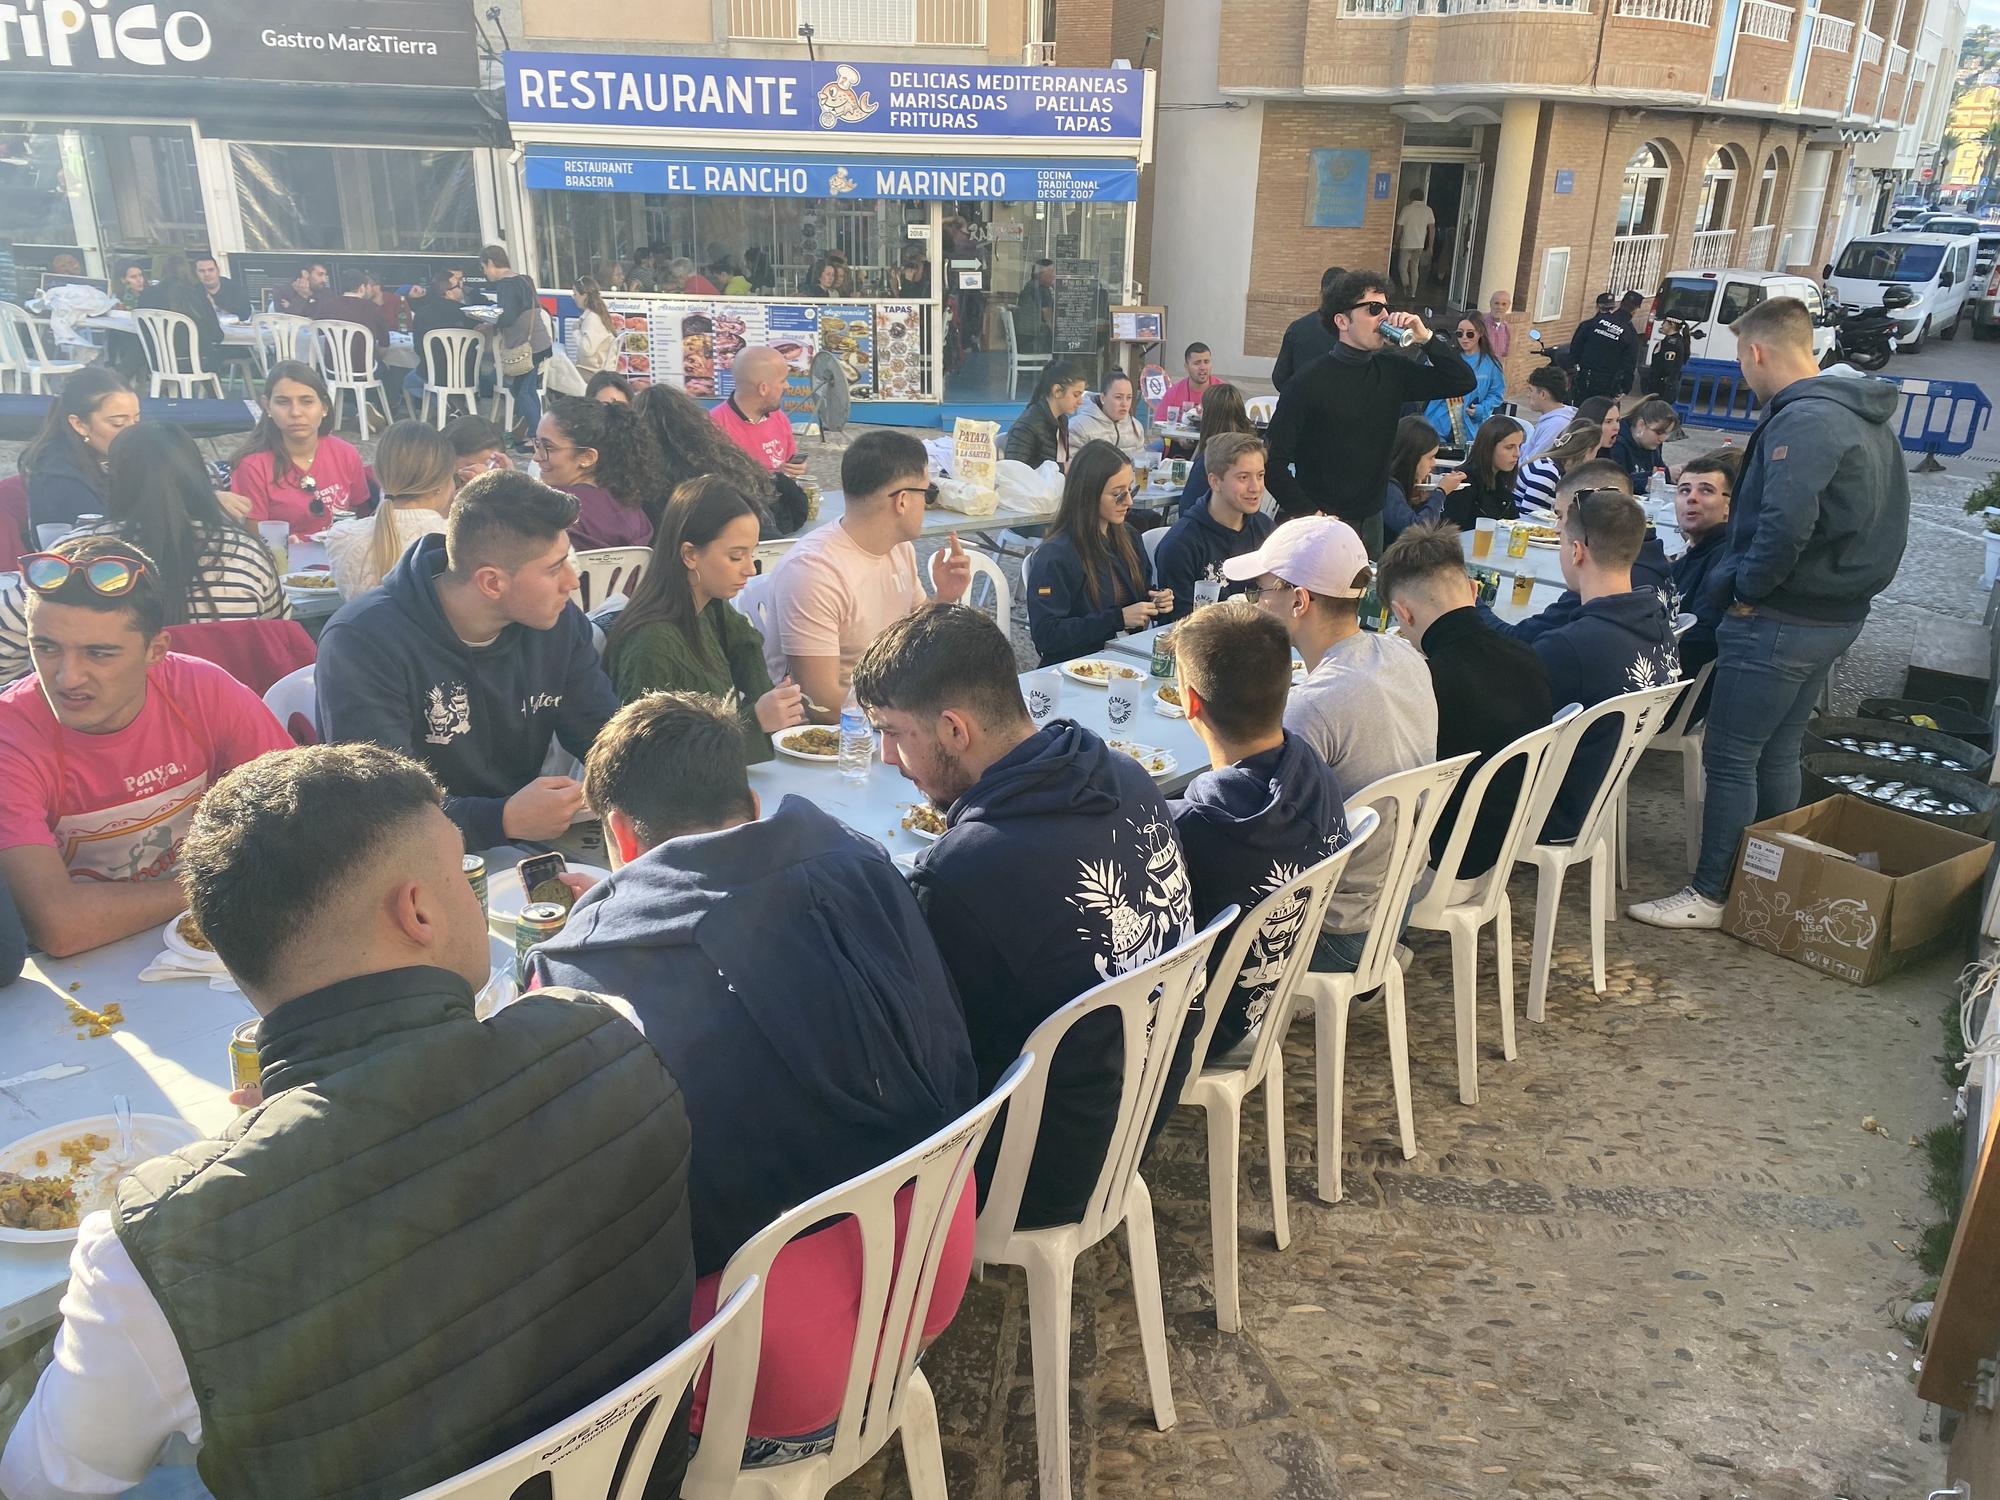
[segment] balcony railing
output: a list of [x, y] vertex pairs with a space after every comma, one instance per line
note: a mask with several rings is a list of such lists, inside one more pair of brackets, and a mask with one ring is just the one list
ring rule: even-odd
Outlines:
[[1890, 48], [1889, 57], [1888, 73], [1892, 76], [1904, 73], [1907, 69], [1909, 54], [1908, 49], [1900, 45], [1896, 45]]
[[800, 25], [810, 23], [819, 44], [904, 46], [909, 45], [983, 46], [986, 38], [985, 0], [844, 0], [729, 0], [730, 34], [734, 39], [796, 41]]
[[1663, 234], [1614, 236], [1609, 282], [1611, 289], [1621, 293], [1628, 290], [1650, 295], [1658, 288], [1668, 236]]
[[1030, 41], [1024, 45], [1023, 58], [1023, 65], [1033, 67], [1052, 66], [1056, 60], [1056, 43], [1052, 41]]
[[[1587, 14], [1591, 12], [1591, 0], [1341, 0], [1340, 16], [1349, 19], [1380, 19], [1395, 20], [1415, 16], [1448, 16], [1499, 13], [1546, 13]], [[1699, 0], [1705, 7], [1710, 0]]]
[[1750, 228], [1745, 237], [1742, 262], [1747, 269], [1779, 269], [1771, 261], [1776, 230], [1775, 225], [1763, 224]]
[[1712, 0], [1618, 0], [1617, 14], [1628, 17], [1677, 23], [1705, 29], [1709, 26], [1713, 11]]
[[1882, 62], [1884, 47], [1884, 39], [1880, 35], [1867, 30], [1863, 36], [1861, 63], [1863, 67], [1873, 66]]
[[1851, 50], [1855, 26], [1854, 22], [1824, 13], [1815, 14], [1810, 44], [1813, 48], [1845, 53]]
[[1774, 3], [1770, 0], [1742, 0], [1739, 16], [1739, 33], [1781, 43], [1790, 40], [1794, 12], [1790, 6]]
[[1692, 236], [1691, 265], [1696, 269], [1712, 269], [1730, 266], [1736, 231], [1731, 229], [1698, 231]]

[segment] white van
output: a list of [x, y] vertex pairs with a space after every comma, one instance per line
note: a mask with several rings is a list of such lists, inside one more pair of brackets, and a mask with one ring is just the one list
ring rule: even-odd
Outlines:
[[1899, 352], [1912, 353], [1933, 331], [1940, 339], [1953, 339], [1973, 291], [1972, 266], [1977, 240], [1969, 236], [1896, 231], [1850, 240], [1827, 273], [1831, 293], [1842, 305], [1866, 308], [1881, 306], [1883, 292], [1889, 285], [1904, 284], [1915, 294], [1915, 301], [1895, 314]]
[[1823, 326], [1823, 289], [1809, 278], [1791, 273], [1737, 268], [1674, 271], [1664, 278], [1656, 294], [1647, 331], [1647, 361], [1651, 358], [1662, 335], [1666, 319], [1687, 325], [1691, 341], [1691, 359], [1734, 361], [1738, 355], [1732, 324], [1751, 308], [1772, 297], [1794, 297], [1804, 302], [1813, 316], [1815, 356], [1823, 356], [1833, 343], [1833, 330]]

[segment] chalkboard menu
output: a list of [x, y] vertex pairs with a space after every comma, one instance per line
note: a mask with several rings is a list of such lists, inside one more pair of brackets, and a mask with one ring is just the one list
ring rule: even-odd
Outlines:
[[1060, 352], [1095, 352], [1101, 347], [1100, 326], [1103, 297], [1097, 281], [1097, 265], [1092, 259], [1057, 259], [1057, 274], [1054, 292], [1054, 348]]

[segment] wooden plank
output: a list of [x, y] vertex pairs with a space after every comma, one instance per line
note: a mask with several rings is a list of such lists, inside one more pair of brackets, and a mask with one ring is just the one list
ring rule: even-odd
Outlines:
[[1994, 1150], [2000, 1109], [1993, 1111], [1972, 1186], [1964, 1205], [1927, 1333], [1918, 1393], [1929, 1402], [1959, 1410], [1970, 1410], [1978, 1361], [2000, 1352], [2000, 1154]]

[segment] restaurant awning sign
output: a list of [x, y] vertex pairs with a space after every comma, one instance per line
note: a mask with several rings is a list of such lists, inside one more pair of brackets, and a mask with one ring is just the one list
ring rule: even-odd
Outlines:
[[976, 201], [1129, 202], [1138, 198], [1138, 166], [1130, 159], [1108, 161], [985, 157], [952, 160], [911, 156], [866, 157], [772, 156], [530, 145], [524, 154], [524, 184], [530, 189], [722, 196]]
[[788, 134], [819, 140], [859, 137], [1067, 140], [1086, 143], [1139, 142], [1144, 134], [1145, 74], [1137, 70], [881, 63], [599, 54], [507, 52], [504, 59], [508, 118], [511, 124], [605, 126], [727, 134]]
[[478, 62], [472, 8], [459, 0], [185, 0], [0, 0], [0, 74], [63, 76], [117, 76], [301, 82], [477, 86]]

